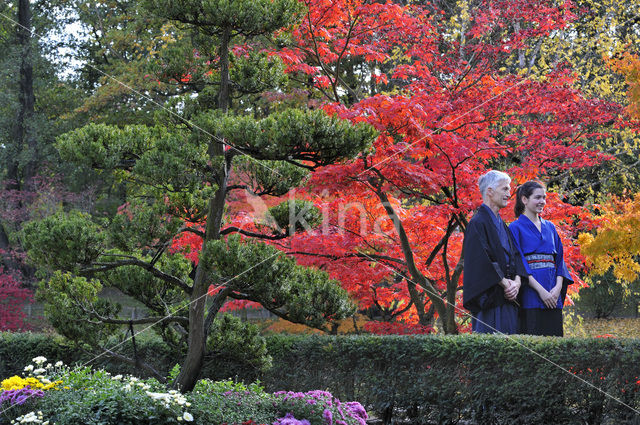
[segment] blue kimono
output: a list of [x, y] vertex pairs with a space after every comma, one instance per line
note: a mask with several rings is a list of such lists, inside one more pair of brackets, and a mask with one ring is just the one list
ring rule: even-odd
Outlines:
[[504, 290], [498, 283], [505, 277], [512, 279], [517, 275], [527, 276], [523, 265], [521, 256], [516, 247], [514, 240], [503, 221], [490, 210], [489, 206], [483, 204], [469, 222], [465, 232], [464, 245], [463, 306], [472, 313], [472, 332], [477, 333], [491, 333], [498, 332], [506, 334], [518, 333], [520, 326], [518, 320], [518, 309], [516, 304], [504, 298]]
[[540, 232], [535, 225], [526, 215], [522, 215], [508, 227], [523, 258], [524, 266], [528, 274], [536, 279], [545, 290], [550, 291], [556, 284], [557, 276], [563, 276], [563, 283], [562, 290], [555, 309], [547, 308], [535, 290], [524, 282], [521, 288], [521, 300], [523, 333], [538, 335], [562, 335], [562, 309], [566, 295], [567, 286], [574, 282], [563, 259], [563, 246], [553, 223], [542, 218]]

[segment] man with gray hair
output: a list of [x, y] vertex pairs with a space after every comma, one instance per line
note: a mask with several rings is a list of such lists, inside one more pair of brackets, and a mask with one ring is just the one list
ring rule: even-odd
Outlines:
[[522, 279], [527, 277], [521, 256], [509, 230], [500, 217], [499, 210], [507, 206], [510, 196], [510, 176], [494, 169], [480, 177], [478, 183], [483, 203], [468, 224], [465, 232], [464, 249], [463, 306], [472, 313], [472, 331], [479, 333], [496, 333], [513, 334], [519, 332], [518, 307], [517, 299]]

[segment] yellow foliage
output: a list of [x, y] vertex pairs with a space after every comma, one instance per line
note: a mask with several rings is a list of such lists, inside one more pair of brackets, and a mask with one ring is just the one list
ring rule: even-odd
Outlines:
[[568, 337], [586, 337], [590, 335], [588, 335], [584, 325], [584, 321], [583, 317], [576, 313], [574, 309], [570, 308], [564, 308], [563, 311], [563, 321], [564, 335]]
[[582, 253], [585, 257], [592, 274], [603, 274], [611, 268], [617, 278], [629, 281], [635, 280], [640, 273], [640, 266], [635, 257], [640, 255], [640, 193], [631, 200], [621, 200], [615, 199], [607, 205], [603, 207], [604, 211], [602, 223], [595, 236], [590, 234], [581, 234], [578, 239]]
[[628, 87], [627, 93], [629, 100], [628, 110], [630, 114], [636, 118], [640, 119], [640, 59], [638, 56], [626, 52], [614, 57], [608, 61], [609, 65], [615, 70], [624, 76]]

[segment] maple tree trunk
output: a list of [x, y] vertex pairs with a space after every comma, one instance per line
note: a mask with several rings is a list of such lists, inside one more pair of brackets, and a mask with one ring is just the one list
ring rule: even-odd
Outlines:
[[425, 310], [425, 304], [421, 295], [417, 289], [415, 284], [411, 282], [407, 281], [407, 288], [411, 299], [416, 310], [418, 316], [419, 324], [425, 326], [432, 326], [433, 324], [432, 317], [430, 317]]
[[[415, 261], [408, 237], [403, 225], [385, 193], [381, 189], [376, 189], [375, 192], [393, 223], [399, 238], [401, 246], [407, 267], [413, 281], [418, 285], [423, 288], [429, 299], [441, 318], [447, 317], [447, 305], [441, 297], [437, 290], [429, 281], [418, 269], [415, 264]], [[443, 329], [446, 334], [456, 332], [455, 322], [452, 330], [450, 322], [442, 319]]]
[[447, 294], [447, 298], [446, 313], [444, 317], [442, 317], [443, 328], [446, 334], [458, 334], [457, 326], [455, 320], [455, 291], [452, 297]]

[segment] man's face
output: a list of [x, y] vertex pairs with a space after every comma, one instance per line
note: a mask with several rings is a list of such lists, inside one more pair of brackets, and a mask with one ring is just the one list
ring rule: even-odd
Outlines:
[[510, 196], [510, 184], [506, 180], [502, 180], [495, 188], [487, 188], [487, 194], [491, 202], [500, 209], [506, 207], [508, 203]]

